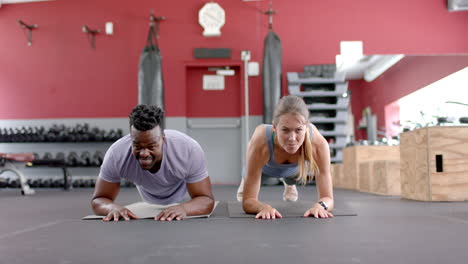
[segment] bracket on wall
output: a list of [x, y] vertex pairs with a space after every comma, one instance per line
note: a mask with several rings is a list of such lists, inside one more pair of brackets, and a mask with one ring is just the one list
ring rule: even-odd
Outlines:
[[150, 28], [150, 34], [152, 39], [153, 37], [156, 44], [157, 46], [158, 44], [159, 34], [159, 30], [160, 22], [167, 19], [166, 18], [165, 16], [155, 16], [154, 14], [154, 10], [151, 10], [150, 15], [150, 24], [149, 22]]
[[266, 11], [262, 12], [265, 14], [269, 16], [269, 30], [272, 30], [273, 28], [273, 15], [277, 13], [274, 9], [273, 11], [272, 5], [272, 1], [270, 1], [270, 8]]
[[17, 19], [18, 23], [22, 28], [26, 35], [28, 42], [28, 46], [31, 46], [32, 44], [32, 30], [38, 28], [38, 25], [36, 24], [30, 24], [32, 25], [27, 24], [20, 19]]
[[82, 31], [87, 34], [87, 36], [90, 42], [92, 50], [93, 49], [95, 49], [95, 36], [100, 33], [100, 30], [90, 29], [87, 25], [83, 25], [82, 27]]

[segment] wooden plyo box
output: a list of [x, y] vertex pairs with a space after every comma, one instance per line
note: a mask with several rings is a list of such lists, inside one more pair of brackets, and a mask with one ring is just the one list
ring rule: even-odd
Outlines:
[[373, 168], [373, 177], [370, 188], [370, 192], [383, 195], [401, 195], [400, 165], [400, 161], [392, 160], [393, 161], [385, 160], [379, 161], [374, 161]]
[[401, 148], [401, 188], [403, 198], [425, 201], [459, 201], [468, 200], [468, 126], [437, 126], [423, 128], [401, 134], [400, 146]]
[[343, 162], [344, 166], [343, 171], [344, 171], [343, 180], [343, 188], [358, 190], [360, 185], [359, 186], [359, 182], [360, 168], [359, 163], [378, 160], [393, 160], [398, 161], [400, 158], [400, 150], [399, 146], [392, 146], [378, 145], [376, 146], [354, 146], [348, 147], [343, 150]]
[[363, 162], [359, 163], [359, 176], [358, 174], [359, 182], [359, 186], [358, 190], [362, 192], [370, 192], [371, 190], [371, 185], [373, 181], [374, 174], [373, 172], [374, 162], [372, 161], [366, 161], [368, 162]]
[[343, 176], [343, 164], [339, 163], [335, 164], [331, 164], [331, 171], [333, 187], [340, 188], [342, 188]]
[[371, 161], [359, 163], [360, 172], [359, 177], [359, 191], [373, 193], [383, 195], [401, 195], [400, 178], [400, 162], [396, 160], [374, 160], [376, 161]]

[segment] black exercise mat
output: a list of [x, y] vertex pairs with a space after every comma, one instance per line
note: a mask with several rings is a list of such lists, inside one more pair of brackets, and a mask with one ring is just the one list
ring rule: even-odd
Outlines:
[[[286, 218], [303, 217], [304, 213], [316, 202], [310, 201], [299, 201], [295, 202], [275, 201], [265, 201], [264, 203], [268, 204], [277, 209], [285, 219]], [[250, 218], [255, 217], [255, 214], [246, 214], [243, 210], [241, 202], [228, 202], [228, 210], [230, 218]], [[335, 216], [356, 216], [358, 215], [350, 210], [338, 209], [334, 209], [331, 213]]]

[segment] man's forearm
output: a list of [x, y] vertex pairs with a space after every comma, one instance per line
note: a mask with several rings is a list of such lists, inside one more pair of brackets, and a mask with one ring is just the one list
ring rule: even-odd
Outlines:
[[197, 196], [191, 200], [182, 204], [181, 204], [185, 210], [187, 214], [187, 216], [198, 215], [202, 215], [209, 214], [213, 210], [214, 204], [214, 199], [210, 197], [206, 196]]

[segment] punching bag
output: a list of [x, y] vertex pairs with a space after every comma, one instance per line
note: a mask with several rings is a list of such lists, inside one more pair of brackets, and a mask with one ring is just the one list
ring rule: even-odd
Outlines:
[[138, 86], [139, 90], [138, 101], [139, 104], [149, 104], [156, 105], [164, 109], [164, 93], [163, 84], [162, 67], [161, 54], [157, 42], [157, 36], [153, 25], [151, 25], [148, 35], [147, 44], [140, 57], [138, 80]]
[[273, 112], [275, 107], [281, 96], [282, 54], [281, 40], [271, 29], [265, 38], [264, 45], [263, 70], [263, 100], [264, 104], [263, 123], [268, 124], [272, 124]]

